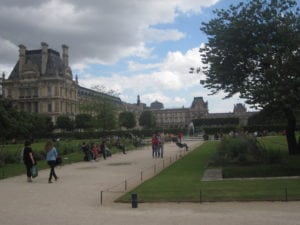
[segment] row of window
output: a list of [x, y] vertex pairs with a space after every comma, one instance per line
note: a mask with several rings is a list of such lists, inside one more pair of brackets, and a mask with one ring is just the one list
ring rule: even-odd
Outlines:
[[177, 118], [181, 118], [185, 117], [186, 113], [182, 113], [178, 112], [179, 113], [164, 113], [156, 114], [157, 117], [168, 117]]
[[184, 122], [187, 120], [184, 118], [168, 118], [166, 119], [157, 119], [157, 122], [160, 123], [165, 123], [176, 122], [180, 123], [178, 122]]
[[19, 105], [19, 107], [21, 111], [30, 112], [38, 113], [39, 112], [38, 107], [38, 102], [25, 102], [27, 103], [21, 102]]
[[[33, 113], [45, 112], [45, 110], [47, 110], [46, 112], [50, 113], [54, 112], [71, 113], [75, 113], [76, 111], [76, 105], [73, 103], [65, 102], [55, 101], [53, 105], [52, 102], [45, 103], [31, 102], [20, 102], [19, 105], [20, 110], [27, 112], [35, 112]], [[42, 109], [42, 104], [46, 104], [46, 108]], [[39, 107], [40, 105], [40, 109], [39, 111]]]
[[[63, 97], [67, 98], [76, 99], [76, 91], [73, 89], [69, 89], [60, 87], [54, 87], [54, 95], [53, 95], [52, 91], [52, 87], [49, 86], [47, 89], [47, 96], [50, 97], [55, 96], [53, 97]], [[38, 88], [36, 87], [34, 88], [25, 88], [19, 89], [19, 98], [32, 98], [39, 97]], [[8, 94], [10, 97], [11, 93], [11, 89], [8, 89]]]

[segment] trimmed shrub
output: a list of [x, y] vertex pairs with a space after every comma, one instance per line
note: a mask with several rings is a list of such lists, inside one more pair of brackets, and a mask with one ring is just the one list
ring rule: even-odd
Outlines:
[[222, 139], [215, 155], [213, 156], [211, 164], [217, 166], [223, 166], [235, 164], [241, 165], [262, 164], [271, 164], [278, 163], [282, 162], [283, 157], [280, 151], [268, 150], [258, 142], [256, 138], [244, 135], [234, 136], [226, 136]]

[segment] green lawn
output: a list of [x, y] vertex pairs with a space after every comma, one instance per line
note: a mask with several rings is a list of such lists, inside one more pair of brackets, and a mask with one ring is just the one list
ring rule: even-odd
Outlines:
[[201, 181], [202, 176], [208, 164], [209, 159], [216, 149], [218, 142], [207, 142], [169, 167], [153, 178], [147, 181], [130, 192], [121, 197], [118, 201], [125, 202], [130, 201], [131, 193], [137, 193], [139, 197], [140, 202], [179, 202], [220, 201], [235, 201], [266, 200], [300, 200], [300, 179], [282, 179], [260, 180], [233, 180], [211, 181]]
[[227, 178], [242, 177], [240, 178], [247, 177], [267, 177], [290, 176], [300, 176], [300, 155], [289, 156], [288, 151], [286, 137], [284, 136], [272, 136], [268, 137], [264, 137], [258, 140], [262, 145], [274, 153], [274, 157], [278, 157], [279, 154], [282, 161], [281, 163], [268, 164], [264, 164], [253, 166], [227, 166], [223, 168], [223, 177]]
[[[0, 179], [4, 179], [10, 177], [25, 174], [25, 168], [24, 164], [20, 162], [19, 156], [22, 148], [23, 148], [23, 144], [9, 144], [0, 146], [0, 154], [4, 152], [6, 156], [11, 158], [12, 163], [0, 164]], [[95, 140], [90, 139], [88, 140], [65, 140], [55, 144], [61, 157], [62, 155], [63, 160], [63, 164], [67, 164], [72, 163], [79, 162], [83, 160], [83, 154], [80, 147], [83, 141], [87, 143], [99, 143], [99, 139]], [[44, 149], [45, 141], [37, 142], [32, 144], [32, 148], [34, 152], [35, 156], [39, 155], [39, 159], [45, 152]], [[48, 166], [45, 161], [46, 160], [40, 159], [42, 160], [38, 160], [38, 168], [43, 169], [48, 168]], [[126, 151], [128, 151], [136, 148], [127, 140], [125, 141]], [[114, 147], [109, 148], [113, 154], [121, 151]]]

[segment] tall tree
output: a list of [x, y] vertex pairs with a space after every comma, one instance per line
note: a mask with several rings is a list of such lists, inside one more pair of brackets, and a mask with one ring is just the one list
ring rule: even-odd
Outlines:
[[136, 119], [134, 113], [125, 111], [119, 114], [119, 125], [123, 127], [126, 127], [128, 129], [134, 128], [136, 125]]
[[78, 114], [77, 116], [76, 114], [75, 120], [75, 124], [76, 128], [81, 129], [86, 129], [91, 127], [92, 125], [92, 116], [88, 114]]
[[107, 91], [104, 87], [100, 86], [95, 86], [91, 88], [99, 93], [85, 102], [81, 105], [81, 111], [84, 113], [89, 114], [93, 116], [92, 125], [97, 129], [110, 130], [115, 128], [117, 123], [117, 115], [119, 110], [119, 106], [113, 101], [116, 98], [117, 94], [112, 90]]
[[156, 124], [155, 117], [151, 111], [147, 110], [148, 111], [143, 111], [140, 116], [139, 119], [139, 124], [144, 127], [147, 128], [154, 128]]
[[57, 127], [62, 129], [69, 130], [69, 131], [73, 129], [74, 127], [74, 122], [66, 115], [61, 115], [57, 117], [56, 125]]
[[295, 134], [296, 122], [295, 113], [294, 109], [299, 108], [300, 100], [300, 26], [299, 9], [295, 0], [252, 0], [245, 3], [241, 2], [235, 6], [231, 5], [227, 10], [222, 9], [214, 11], [216, 17], [208, 22], [202, 24], [201, 30], [208, 35], [208, 43], [200, 50], [204, 65], [202, 69], [206, 76], [206, 80], [200, 81], [205, 87], [212, 90], [212, 95], [222, 90], [226, 92], [228, 98], [238, 93], [247, 103], [260, 108], [264, 108], [269, 105], [274, 106], [282, 110], [287, 120], [287, 125], [286, 130], [289, 153], [292, 154], [300, 153]]

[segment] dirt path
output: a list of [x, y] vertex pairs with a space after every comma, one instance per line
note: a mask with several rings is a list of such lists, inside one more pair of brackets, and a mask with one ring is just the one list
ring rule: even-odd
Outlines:
[[[102, 224], [108, 225], [113, 224], [117, 225], [136, 224], [192, 224], [252, 224], [300, 224], [300, 202], [291, 202], [287, 203], [277, 202], [247, 203], [237, 203], [173, 204], [166, 203], [160, 204], [139, 204], [138, 209], [132, 209], [130, 204], [116, 204], [111, 201], [121, 195], [125, 188], [129, 189], [156, 173], [161, 169], [178, 158], [182, 153], [174, 143], [167, 143], [165, 147], [165, 159], [152, 159], [150, 147], [130, 152], [126, 155], [117, 154], [108, 159], [97, 162], [85, 162], [67, 165], [57, 169], [57, 173], [60, 178], [57, 182], [48, 185], [47, 180], [49, 170], [40, 171], [39, 176], [33, 183], [27, 183], [25, 175], [11, 178], [0, 181], [0, 225], [32, 225], [36, 224], [51, 225], [56, 223], [65, 225]], [[186, 141], [193, 148], [199, 145], [200, 141]], [[100, 193], [103, 189], [103, 203], [100, 207]], [[107, 192], [109, 190], [115, 192]]]

